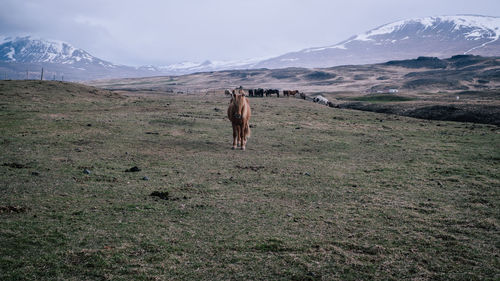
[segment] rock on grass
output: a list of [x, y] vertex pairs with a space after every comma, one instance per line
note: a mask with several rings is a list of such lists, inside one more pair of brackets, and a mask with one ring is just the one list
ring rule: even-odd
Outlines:
[[170, 196], [169, 198], [169, 192], [167, 191], [163, 192], [157, 191], [155, 191], [151, 193], [150, 196], [157, 197], [164, 200], [169, 200]]
[[138, 167], [136, 166], [133, 167], [129, 169], [126, 169], [125, 172], [138, 172], [142, 170]]

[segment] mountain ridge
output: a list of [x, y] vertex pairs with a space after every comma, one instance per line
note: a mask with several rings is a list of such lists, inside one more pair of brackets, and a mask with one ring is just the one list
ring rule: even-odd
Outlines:
[[455, 16], [442, 16], [415, 18], [397, 21], [377, 27], [366, 32], [351, 37], [336, 44], [320, 47], [307, 48], [299, 51], [289, 53], [257, 63], [256, 67], [276, 68], [291, 67], [325, 67], [339, 65], [377, 63], [389, 60], [414, 58], [420, 56], [433, 56], [443, 58], [459, 54], [471, 54], [487, 56], [500, 56], [500, 17], [473, 15], [457, 15]]
[[36, 77], [40, 77], [41, 68], [44, 68], [45, 77], [61, 80], [67, 80], [76, 81], [107, 78], [142, 77], [156, 75], [160, 73], [155, 69], [149, 69], [145, 67], [135, 67], [115, 64], [92, 55], [85, 50], [75, 47], [69, 43], [60, 40], [44, 39], [28, 35], [22, 36], [4, 36], [0, 37], [0, 72], [2, 72], [11, 79], [23, 79]]
[[444, 58], [459, 54], [471, 54], [485, 56], [500, 56], [500, 17], [473, 15], [456, 15], [415, 18], [397, 21], [376, 27], [364, 33], [358, 34], [336, 44], [320, 47], [312, 47], [270, 58], [229, 61], [184, 62], [162, 66], [149, 65], [136, 67], [114, 64], [96, 57], [87, 52], [68, 43], [56, 40], [46, 40], [30, 36], [10, 37], [0, 37], [0, 71], [14, 79], [25, 79], [27, 70], [40, 69], [45, 66], [49, 76], [64, 76], [70, 80], [83, 80], [170, 75], [180, 75], [198, 72], [244, 69], [302, 67], [311, 68], [331, 67], [341, 65], [355, 65], [380, 63], [392, 60], [399, 60], [415, 58], [422, 56]]

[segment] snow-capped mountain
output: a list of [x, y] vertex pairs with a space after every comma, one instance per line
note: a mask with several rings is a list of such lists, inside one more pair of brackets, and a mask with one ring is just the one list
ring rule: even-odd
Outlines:
[[81, 49], [75, 47], [68, 43], [55, 40], [46, 40], [29, 36], [21, 37], [0, 37], [0, 70], [12, 79], [25, 79], [27, 70], [32, 73], [32, 78], [36, 77], [43, 66], [48, 78], [56, 76], [60, 79], [64, 75], [66, 80], [82, 80], [106, 78], [116, 78], [167, 75], [178, 75], [198, 72], [245, 68], [261, 59], [256, 59], [237, 61], [205, 61], [200, 63], [186, 62], [163, 66], [153, 66], [153, 65], [134, 67], [114, 64], [96, 57]]
[[116, 67], [114, 64], [100, 59], [91, 55], [86, 51], [74, 47], [68, 43], [60, 41], [50, 40], [44, 40], [39, 38], [35, 38], [28, 36], [23, 37], [5, 37], [0, 39], [0, 61], [9, 62], [34, 63], [52, 63], [73, 65], [77, 65], [81, 66], [91, 64], [98, 64], [104, 67]]
[[0, 71], [6, 76], [11, 79], [39, 79], [41, 76], [41, 69], [44, 68], [44, 74], [46, 79], [58, 79], [73, 80], [85, 80], [109, 78], [140, 77], [158, 75], [162, 74], [156, 68], [146, 67], [133, 67], [121, 65], [117, 65], [94, 56], [83, 50], [75, 47], [68, 43], [55, 40], [48, 40], [27, 36], [20, 37], [0, 37]]
[[420, 56], [448, 57], [458, 54], [471, 54], [489, 56], [500, 56], [500, 17], [494, 17], [470, 15], [460, 15], [456, 16], [443, 16], [419, 18], [399, 21], [378, 27], [362, 34], [356, 35], [344, 41], [334, 45], [324, 47], [310, 48], [296, 52], [288, 53], [281, 56], [260, 62], [255, 67], [280, 68], [293, 66], [298, 67], [327, 67], [348, 64], [359, 64], [376, 63], [390, 60], [414, 58]]
[[165, 75], [180, 75], [193, 73], [198, 72], [220, 71], [225, 70], [229, 70], [246, 69], [250, 68], [257, 63], [263, 59], [248, 59], [246, 60], [220, 61], [212, 61], [208, 60], [201, 62], [196, 62], [186, 61], [178, 63], [167, 65], [161, 66], [157, 66], [151, 65], [138, 67], [137, 70], [143, 70], [154, 71], [160, 74]]
[[245, 69], [250, 68], [257, 63], [263, 59], [261, 57], [256, 59], [239, 60], [225, 61], [213, 61], [207, 60], [203, 62], [199, 63], [193, 62], [185, 62], [163, 66], [158, 67], [158, 70], [165, 73], [176, 74], [184, 74], [196, 72], [217, 71], [223, 70], [240, 69]]
[[296, 67], [330, 67], [340, 65], [377, 63], [392, 60], [402, 60], [426, 56], [443, 58], [461, 54], [470, 54], [486, 56], [500, 56], [500, 17], [495, 17], [468, 15], [443, 16], [419, 18], [399, 21], [378, 27], [367, 32], [353, 36], [345, 41], [330, 46], [310, 48], [269, 59], [255, 59], [236, 61], [205, 61], [200, 63], [186, 62], [163, 66], [149, 66], [133, 67], [114, 64], [96, 57], [83, 50], [61, 41], [47, 40], [27, 36], [21, 37], [0, 37], [0, 72], [12, 79], [25, 79], [31, 72], [36, 73], [43, 67], [48, 77], [64, 77], [68, 80], [85, 80], [107, 78], [139, 77], [165, 75], [179, 75], [200, 72], [239, 69]]

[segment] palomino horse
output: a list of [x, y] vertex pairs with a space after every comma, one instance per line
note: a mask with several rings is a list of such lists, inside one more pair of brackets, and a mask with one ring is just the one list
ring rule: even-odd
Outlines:
[[247, 139], [250, 135], [249, 120], [251, 115], [251, 111], [249, 102], [245, 95], [244, 91], [241, 89], [232, 90], [233, 92], [231, 100], [227, 111], [229, 120], [232, 122], [233, 134], [233, 144], [232, 149], [234, 149], [238, 146], [241, 146], [241, 150], [245, 150]]

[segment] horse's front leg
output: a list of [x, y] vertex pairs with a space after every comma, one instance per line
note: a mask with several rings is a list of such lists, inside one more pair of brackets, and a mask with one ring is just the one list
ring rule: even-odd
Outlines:
[[239, 148], [242, 144], [242, 129], [241, 125], [238, 125], [237, 128], [237, 145]]
[[241, 136], [241, 150], [245, 150], [246, 146], [246, 133], [245, 131], [246, 125], [244, 122], [241, 127], [241, 133], [240, 138]]
[[238, 136], [237, 127], [235, 124], [232, 124], [233, 130], [233, 143], [232, 148], [233, 150], [236, 149], [237, 145], [237, 140]]

